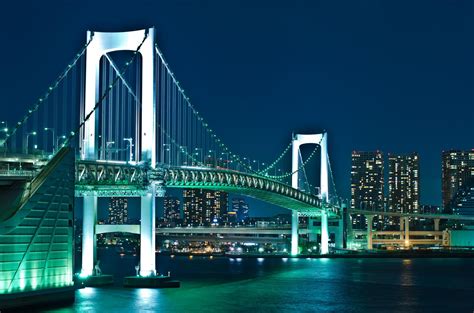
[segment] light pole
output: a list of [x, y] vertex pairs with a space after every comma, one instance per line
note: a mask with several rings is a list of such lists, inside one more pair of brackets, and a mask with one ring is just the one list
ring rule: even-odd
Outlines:
[[60, 139], [66, 139], [66, 136], [64, 135], [60, 136], [58, 136], [56, 140], [56, 147], [59, 147], [59, 143]]
[[108, 141], [110, 142], [106, 142], [106, 155], [108, 156], [108, 160], [110, 160], [111, 156], [109, 152], [109, 146], [113, 145], [114, 144], [116, 143], [113, 141]]
[[226, 158], [225, 158], [223, 163], [224, 163], [226, 168], [228, 167], [227, 164], [230, 163], [229, 156], [229, 152], [221, 152], [222, 157], [223, 156], [226, 156]]
[[8, 130], [8, 126], [6, 121], [0, 121], [0, 126], [2, 133], [3, 131], [5, 135], [5, 139], [6, 139]]
[[0, 145], [3, 146], [6, 155], [7, 145], [7, 143], [6, 142], [8, 130], [8, 126], [6, 121], [0, 121], [0, 123], [1, 131], [4, 132], [4, 136], [5, 136], [2, 142], [0, 142]]
[[[200, 157], [201, 155], [200, 160], [201, 164], [203, 164], [203, 149], [201, 148], [195, 148], [195, 151], [199, 151], [200, 150], [201, 152]], [[198, 152], [195, 152], [196, 155], [199, 155]]]
[[248, 163], [248, 167], [247, 170], [251, 170], [252, 168], [251, 164], [250, 159], [249, 159], [245, 157], [243, 157], [244, 162], [246, 159]]
[[[55, 132], [54, 128], [45, 127], [44, 130], [45, 131], [51, 131], [52, 135], [52, 139], [53, 151], [52, 150], [53, 154], [57, 149], [57, 146], [55, 146]], [[46, 148], [45, 146], [45, 150], [47, 150]]]
[[260, 161], [258, 160], [253, 160], [253, 163], [257, 163], [257, 172], [261, 171], [260, 170]]
[[[183, 165], [188, 165], [188, 161], [189, 155], [187, 151], [188, 147], [186, 146], [180, 146], [180, 152], [184, 154], [185, 158], [185, 162], [184, 160]], [[179, 153], [178, 156], [179, 158]]]
[[[171, 165], [171, 145], [170, 143], [166, 143], [162, 145], [164, 146], [162, 147], [166, 147], [166, 146], [168, 147], [164, 150], [167, 151], [168, 151], [168, 161], [169, 163], [167, 164]], [[166, 163], [165, 161], [164, 163]]]
[[28, 142], [29, 136], [36, 136], [37, 132], [35, 130], [34, 132], [28, 133], [26, 135], [26, 154], [28, 154]]
[[133, 158], [133, 148], [132, 150], [133, 144], [133, 138], [125, 138], [122, 140], [130, 142], [129, 143], [129, 162], [132, 162]]
[[209, 150], [209, 153], [213, 153], [214, 155], [214, 157], [213, 162], [215, 168], [217, 164], [217, 160], [216, 151], [214, 150]]

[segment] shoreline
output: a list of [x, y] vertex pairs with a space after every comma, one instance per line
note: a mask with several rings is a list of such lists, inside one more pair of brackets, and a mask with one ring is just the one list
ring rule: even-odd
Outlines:
[[323, 258], [325, 259], [330, 258], [376, 258], [474, 258], [474, 251], [465, 252], [459, 251], [449, 252], [415, 251], [406, 251], [402, 252], [399, 251], [395, 252], [381, 252], [359, 253], [335, 254], [319, 255], [321, 254], [301, 255], [293, 256], [285, 254], [237, 254], [215, 253], [169, 253], [157, 252], [155, 255], [175, 257], [180, 256], [191, 257], [242, 258], [298, 258], [296, 259], [312, 258], [316, 259]]

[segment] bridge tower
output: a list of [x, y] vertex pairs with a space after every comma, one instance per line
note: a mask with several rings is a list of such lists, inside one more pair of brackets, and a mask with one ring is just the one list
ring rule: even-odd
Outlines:
[[[292, 187], [296, 189], [300, 189], [299, 182], [299, 174], [300, 160], [299, 156], [300, 152], [300, 146], [307, 144], [315, 144], [320, 145], [321, 156], [320, 175], [320, 193], [323, 206], [329, 201], [329, 189], [328, 170], [327, 147], [327, 132], [317, 134], [298, 134], [293, 137], [292, 146]], [[329, 242], [328, 227], [328, 217], [326, 211], [322, 210], [321, 213], [321, 254], [327, 254], [329, 251], [328, 240]], [[292, 216], [291, 255], [298, 255], [298, 212], [293, 210]]]
[[[142, 58], [141, 83], [141, 113], [139, 125], [135, 126], [140, 128], [140, 148], [136, 161], [145, 163], [154, 169], [156, 162], [156, 115], [155, 78], [154, 28], [125, 32], [87, 32], [87, 41], [91, 40], [86, 51], [85, 99], [82, 120], [90, 112], [92, 112], [99, 99], [99, 69], [101, 57], [107, 53], [115, 51], [135, 51], [143, 41], [139, 52]], [[140, 256], [140, 275], [149, 276], [156, 272], [155, 263], [155, 185], [151, 184], [146, 193], [141, 197]], [[92, 275], [96, 257], [95, 253], [97, 214], [97, 194], [83, 197], [84, 211], [83, 218], [82, 275]], [[91, 160], [97, 160], [99, 156], [97, 135], [99, 122], [97, 113], [92, 113], [91, 117], [86, 121], [80, 142], [82, 159]]]

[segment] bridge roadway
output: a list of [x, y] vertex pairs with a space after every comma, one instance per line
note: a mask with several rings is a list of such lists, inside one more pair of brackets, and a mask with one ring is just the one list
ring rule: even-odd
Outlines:
[[[76, 160], [76, 196], [93, 195], [105, 197], [119, 196], [132, 197], [145, 195], [151, 181], [157, 182], [158, 186], [178, 188], [197, 188], [217, 190], [224, 190], [250, 196], [284, 207], [298, 211], [302, 216], [320, 216], [321, 202], [318, 197], [295, 189], [287, 185], [267, 178], [229, 170], [203, 167], [159, 167], [155, 170], [147, 169], [142, 165], [131, 162], [96, 160]], [[0, 157], [0, 164], [5, 165], [0, 167], [0, 176], [21, 179], [27, 179], [32, 177], [40, 171], [36, 168], [48, 163], [45, 159], [32, 155], [22, 157], [16, 156]], [[353, 209], [348, 209], [348, 214], [377, 215], [434, 219], [465, 220], [474, 220], [474, 216], [466, 215], [388, 212]], [[339, 211], [335, 208], [326, 208], [330, 217], [337, 217]], [[6, 165], [10, 163], [8, 171]], [[22, 168], [17, 164], [24, 164]]]
[[[287, 227], [212, 227], [184, 227], [162, 228], [156, 228], [156, 234], [251, 234], [274, 235], [291, 235], [291, 225]], [[140, 234], [140, 225], [128, 225], [98, 224], [96, 227], [96, 233], [98, 234], [116, 232], [123, 232], [136, 234]], [[300, 234], [307, 233], [307, 229], [300, 229]]]
[[194, 188], [214, 190], [223, 190], [229, 192], [241, 194], [296, 211], [302, 216], [320, 216], [322, 211], [326, 211], [329, 217], [336, 217], [340, 213], [336, 207], [323, 206], [318, 196], [304, 192], [282, 183], [263, 176], [253, 175], [232, 170], [190, 166], [173, 167], [165, 166], [160, 166], [155, 169], [151, 169], [139, 164], [118, 161], [86, 160], [77, 160], [76, 165], [76, 196], [100, 196], [104, 197], [119, 196], [142, 196], [146, 194], [151, 183], [155, 184], [157, 188], [157, 196], [163, 195], [163, 187], [182, 188]]

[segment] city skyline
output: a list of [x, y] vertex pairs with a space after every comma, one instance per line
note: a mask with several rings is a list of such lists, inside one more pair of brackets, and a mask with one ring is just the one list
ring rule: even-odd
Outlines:
[[[156, 4], [144, 2], [131, 18], [129, 12], [112, 8], [111, 14], [101, 14], [104, 10], [111, 11], [111, 6], [106, 2], [97, 4], [85, 1], [80, 8], [74, 8], [72, 3], [44, 3], [21, 6], [9, 4], [12, 13], [2, 15], [2, 31], [12, 46], [18, 47], [18, 54], [6, 49], [0, 52], [0, 64], [8, 76], [0, 78], [4, 102], [17, 104], [6, 113], [8, 120], [16, 120], [51, 81], [83, 42], [85, 29], [112, 30], [138, 28], [157, 25], [159, 45], [164, 51], [187, 92], [213, 126], [238, 152], [252, 150], [253, 158], [268, 162], [267, 154], [275, 155], [282, 150], [294, 131], [306, 132], [327, 129], [329, 134], [329, 148], [340, 193], [349, 199], [350, 150], [379, 150], [403, 154], [418, 151], [421, 161], [421, 204], [441, 204], [441, 154], [443, 150], [472, 148], [470, 115], [454, 113], [469, 111], [474, 99], [469, 86], [473, 85], [473, 68], [472, 21], [463, 13], [472, 10], [469, 3], [443, 4], [430, 2], [430, 10], [425, 10], [425, 3], [413, 3], [408, 11], [401, 5], [385, 4], [366, 8], [362, 4], [349, 3], [340, 12], [340, 7], [327, 3], [322, 6], [332, 19], [324, 18], [317, 3], [307, 7], [300, 3], [269, 6], [234, 2], [209, 7], [214, 13], [205, 21], [198, 18], [208, 7], [200, 3]], [[178, 11], [184, 16], [182, 25], [163, 13]], [[232, 109], [226, 114], [243, 123], [230, 123], [221, 117], [223, 107]], [[24, 24], [11, 23], [20, 13], [32, 22]], [[27, 77], [21, 76], [32, 65], [37, 69]], [[228, 17], [221, 9], [232, 9], [236, 14]], [[261, 14], [267, 15], [266, 25], [259, 24]], [[36, 49], [35, 55], [27, 52], [32, 44]], [[362, 22], [357, 17], [359, 13], [369, 18]], [[309, 31], [310, 37], [303, 36], [302, 27]], [[47, 40], [52, 33], [57, 40], [53, 43]], [[246, 24], [234, 16], [245, 16]], [[418, 19], [419, 13], [425, 16], [422, 24]], [[75, 15], [60, 14], [77, 10]], [[30, 92], [19, 92], [20, 85]], [[44, 25], [42, 19], [51, 21]], [[118, 8], [122, 2], [114, 2]], [[207, 91], [212, 85], [212, 94]]]
[[133, 312], [137, 311], [190, 312], [284, 312], [317, 311], [352, 312], [411, 311], [470, 312], [474, 307], [472, 292], [474, 245], [474, 148], [473, 144], [474, 64], [474, 2], [420, 0], [382, 1], [169, 0], [38, 1], [6, 2], [0, 12], [0, 31], [4, 49], [0, 49], [0, 85], [2, 114], [0, 126], [0, 311], [45, 310], [53, 312]]

